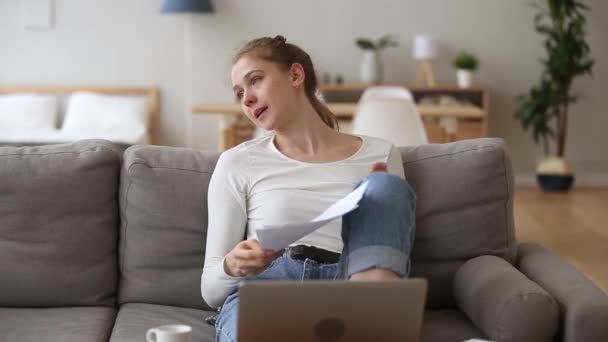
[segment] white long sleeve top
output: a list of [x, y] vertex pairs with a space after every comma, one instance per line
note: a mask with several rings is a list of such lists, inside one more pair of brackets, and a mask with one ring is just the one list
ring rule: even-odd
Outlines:
[[[242, 278], [229, 276], [224, 269], [224, 258], [242, 239], [257, 239], [256, 230], [264, 224], [279, 224], [309, 221], [352, 190], [359, 181], [369, 174], [372, 163], [387, 162], [388, 172], [405, 178], [400, 152], [390, 142], [377, 138], [358, 136], [364, 141], [358, 151], [346, 159], [325, 163], [310, 163], [291, 159], [280, 152], [274, 144], [274, 134], [267, 136], [245, 142], [222, 153], [210, 181], [208, 192], [208, 225], [205, 258], [201, 282], [201, 294], [207, 304], [212, 307], [220, 306]], [[336, 219], [292, 244], [297, 245], [310, 245], [336, 252], [341, 252], [343, 245], [341, 238], [341, 219]]]

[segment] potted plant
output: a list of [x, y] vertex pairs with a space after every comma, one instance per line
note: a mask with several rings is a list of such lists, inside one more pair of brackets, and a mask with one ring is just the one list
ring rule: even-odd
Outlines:
[[458, 86], [461, 88], [467, 88], [471, 86], [473, 77], [473, 72], [476, 71], [479, 66], [479, 62], [477, 58], [472, 54], [463, 50], [453, 61], [453, 65], [457, 70], [457, 76]]
[[576, 77], [586, 74], [591, 75], [594, 62], [590, 55], [590, 49], [585, 39], [586, 31], [586, 19], [583, 12], [588, 10], [587, 6], [577, 0], [546, 0], [546, 6], [537, 6], [539, 12], [535, 18], [535, 30], [545, 38], [543, 43], [547, 56], [542, 62], [543, 68], [539, 83], [531, 88], [528, 93], [519, 97], [520, 105], [515, 115], [525, 130], [531, 129], [535, 143], [542, 142], [545, 157], [537, 166], [537, 180], [543, 190], [568, 191], [574, 182], [574, 171], [564, 158], [568, 129], [568, 117], [570, 105], [576, 102], [578, 97], [571, 93], [571, 86]]
[[382, 36], [376, 41], [368, 38], [360, 37], [355, 40], [356, 45], [363, 50], [364, 54], [360, 66], [360, 80], [365, 83], [370, 83], [377, 84], [382, 82], [383, 74], [383, 70], [382, 63], [380, 59], [380, 53], [385, 49], [389, 47], [394, 47], [399, 46], [393, 35], [387, 34]]

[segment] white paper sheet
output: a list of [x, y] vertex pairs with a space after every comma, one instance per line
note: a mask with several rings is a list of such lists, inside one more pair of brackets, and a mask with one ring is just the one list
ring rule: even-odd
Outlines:
[[358, 203], [362, 197], [367, 187], [367, 182], [365, 182], [350, 193], [332, 205], [322, 213], [309, 222], [274, 225], [268, 225], [264, 224], [263, 227], [257, 230], [257, 235], [262, 248], [276, 251], [285, 248], [294, 242], [307, 235], [331, 221], [352, 211], [358, 207]]

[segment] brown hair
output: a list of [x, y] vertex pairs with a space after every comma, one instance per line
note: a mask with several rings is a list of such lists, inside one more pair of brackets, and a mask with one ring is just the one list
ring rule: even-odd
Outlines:
[[251, 40], [240, 49], [235, 55], [233, 60], [233, 64], [247, 54], [254, 53], [256, 57], [275, 63], [283, 70], [289, 69], [294, 63], [298, 63], [302, 65], [305, 74], [304, 87], [306, 95], [315, 110], [324, 123], [334, 130], [339, 130], [338, 122], [336, 116], [317, 98], [316, 94], [318, 82], [312, 61], [308, 53], [296, 45], [287, 42], [283, 36], [278, 35], [273, 38], [269, 37], [263, 37]]

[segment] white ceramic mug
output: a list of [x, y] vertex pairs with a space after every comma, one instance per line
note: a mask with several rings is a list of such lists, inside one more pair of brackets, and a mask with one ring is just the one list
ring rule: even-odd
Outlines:
[[146, 334], [146, 340], [149, 342], [191, 342], [192, 338], [192, 329], [190, 326], [181, 324], [175, 324], [171, 325], [166, 325], [153, 328], [148, 330]]

